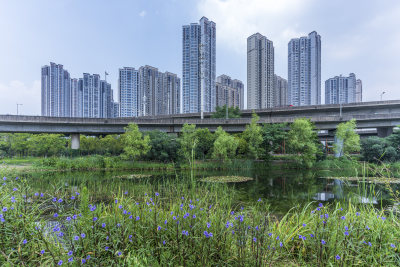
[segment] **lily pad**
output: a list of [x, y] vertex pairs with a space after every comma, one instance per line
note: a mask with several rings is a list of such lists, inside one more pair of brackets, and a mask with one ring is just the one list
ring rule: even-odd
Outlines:
[[153, 175], [147, 174], [130, 174], [128, 175], [115, 176], [112, 178], [127, 179], [137, 179], [148, 178], [152, 176]]
[[226, 183], [237, 183], [250, 181], [255, 179], [250, 177], [236, 176], [212, 176], [208, 177], [201, 179], [201, 181], [205, 182], [209, 182]]

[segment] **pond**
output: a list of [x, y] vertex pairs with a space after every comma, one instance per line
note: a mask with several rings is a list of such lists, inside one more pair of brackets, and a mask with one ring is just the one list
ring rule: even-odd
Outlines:
[[[340, 200], [347, 200], [351, 197], [356, 203], [372, 203], [380, 208], [390, 205], [390, 196], [383, 184], [371, 185], [367, 183], [352, 181], [343, 181], [339, 179], [325, 179], [320, 176], [327, 176], [326, 171], [304, 170], [292, 170], [260, 166], [252, 169], [224, 171], [195, 171], [194, 176], [196, 181], [199, 185], [207, 183], [201, 180], [210, 176], [224, 176], [233, 175], [253, 178], [249, 181], [238, 183], [228, 183], [228, 187], [234, 187], [237, 193], [235, 197], [238, 203], [243, 203], [261, 198], [269, 203], [273, 212], [277, 214], [283, 214], [293, 207], [306, 204], [313, 200], [323, 202], [332, 202]], [[116, 196], [122, 192], [128, 192], [133, 195], [147, 187], [162, 187], [165, 181], [177, 180], [190, 177], [190, 171], [116, 171], [112, 172], [100, 171], [77, 171], [73, 172], [45, 172], [31, 173], [25, 176], [34, 192], [45, 192], [52, 193], [57, 190], [72, 190], [79, 191], [86, 186], [94, 202], [110, 202]], [[395, 184], [395, 188], [399, 189], [399, 185]]]

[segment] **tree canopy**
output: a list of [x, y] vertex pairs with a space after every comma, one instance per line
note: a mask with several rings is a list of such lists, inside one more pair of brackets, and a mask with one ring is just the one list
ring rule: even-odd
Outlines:
[[212, 158], [221, 160], [225, 161], [225, 160], [233, 158], [235, 156], [237, 147], [238, 145], [238, 141], [232, 136], [228, 134], [223, 130], [221, 126], [219, 126], [216, 131], [215, 133], [216, 137], [213, 148]]
[[262, 132], [261, 127], [257, 122], [259, 121], [259, 117], [257, 114], [253, 112], [251, 122], [248, 126], [247, 124], [245, 131], [242, 133], [242, 137], [246, 142], [247, 146], [247, 150], [246, 152], [248, 157], [254, 159], [258, 159], [262, 153], [261, 143], [263, 142]]
[[139, 130], [137, 124], [131, 123], [125, 128], [125, 133], [121, 137], [122, 143], [124, 144], [122, 157], [126, 159], [130, 159], [135, 160], [139, 156], [145, 154], [149, 151], [151, 147], [149, 143], [150, 143], [150, 139], [148, 135], [143, 136], [142, 138], [142, 134]]
[[[213, 113], [211, 117], [214, 118], [226, 118], [226, 105], [222, 105], [224, 106], [218, 106], [216, 107], [216, 111]], [[236, 107], [228, 107], [228, 118], [240, 118], [241, 116], [241, 112], [238, 106]]]
[[341, 123], [337, 126], [336, 134], [336, 138], [340, 140], [341, 140], [342, 145], [335, 145], [334, 148], [336, 153], [340, 155], [348, 155], [351, 153], [360, 151], [360, 136], [355, 132], [356, 126], [356, 121], [357, 120], [353, 119], [347, 122]]

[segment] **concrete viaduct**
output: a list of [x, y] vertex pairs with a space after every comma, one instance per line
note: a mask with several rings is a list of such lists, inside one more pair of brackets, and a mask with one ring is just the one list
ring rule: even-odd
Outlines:
[[[252, 110], [244, 110], [240, 119], [211, 119], [211, 113], [205, 113], [204, 120], [200, 119], [200, 113], [130, 118], [75, 118], [7, 115], [0, 115], [0, 132], [15, 133], [58, 133], [71, 135], [72, 141], [72, 148], [79, 148], [79, 134], [86, 134], [95, 135], [116, 134], [124, 133], [124, 128], [131, 122], [136, 123], [142, 131], [158, 130], [170, 133], [179, 133], [184, 123], [195, 124], [202, 129], [206, 127], [214, 132], [218, 126], [222, 126], [226, 132], [242, 132], [251, 120]], [[387, 136], [391, 134], [394, 127], [400, 125], [400, 100], [393, 100], [389, 101], [383, 101], [343, 104], [341, 109], [339, 105], [322, 105], [265, 109], [254, 110], [260, 117], [259, 123], [291, 123], [297, 118], [305, 117], [314, 122], [321, 136], [332, 137], [338, 123], [353, 119], [357, 119], [357, 127], [360, 134], [370, 135]]]

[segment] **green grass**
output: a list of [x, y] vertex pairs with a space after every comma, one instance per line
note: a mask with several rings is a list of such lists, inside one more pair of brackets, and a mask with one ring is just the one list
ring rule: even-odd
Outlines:
[[[246, 203], [237, 201], [235, 189], [224, 184], [200, 183], [185, 177], [153, 183], [143, 180], [128, 192], [121, 190], [116, 194], [110, 195], [110, 201], [92, 202], [92, 193], [85, 188], [76, 188], [72, 186], [57, 187], [41, 194], [30, 189], [29, 181], [22, 178], [7, 177], [0, 189], [0, 202], [2, 207], [0, 228], [0, 263], [19, 266], [55, 265], [62, 261], [65, 265], [72, 257], [74, 267], [84, 260], [92, 266], [244, 266], [280, 266], [286, 264], [301, 266], [328, 266], [332, 265], [349, 266], [399, 266], [400, 223], [399, 217], [391, 211], [376, 210], [372, 205], [357, 205], [350, 203], [338, 203], [325, 206], [312, 202], [304, 207], [293, 209], [278, 220], [271, 212], [266, 199], [261, 199]], [[49, 221], [57, 221], [60, 225], [47, 226]]]

